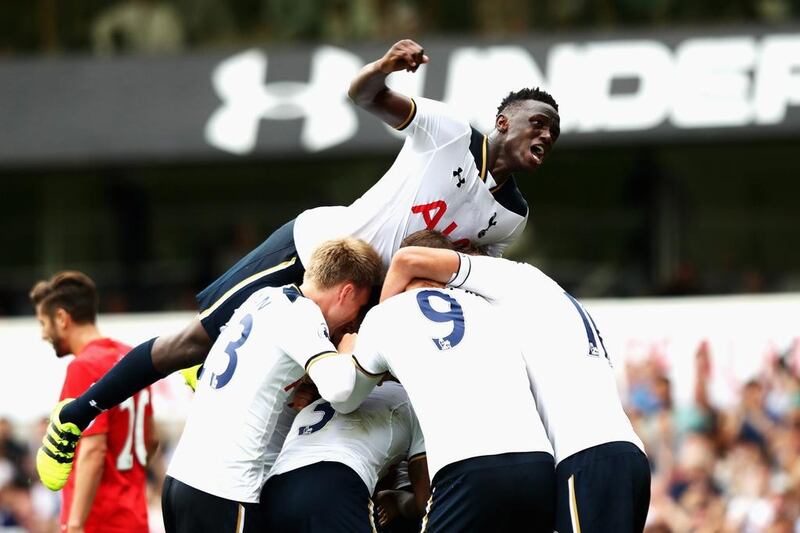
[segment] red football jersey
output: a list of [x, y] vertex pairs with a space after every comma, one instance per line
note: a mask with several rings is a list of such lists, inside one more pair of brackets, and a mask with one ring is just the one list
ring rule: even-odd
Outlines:
[[[107, 450], [102, 478], [85, 525], [85, 533], [146, 533], [148, 529], [145, 464], [146, 460], [145, 435], [152, 413], [150, 389], [146, 388], [121, 404], [99, 415], [82, 434], [87, 436], [105, 433], [107, 437]], [[131, 347], [111, 339], [104, 338], [90, 342], [67, 367], [67, 372], [60, 399], [77, 397], [103, 376]], [[74, 490], [75, 468], [63, 489], [61, 519], [62, 530], [66, 529]], [[77, 465], [81, 456], [79, 443], [75, 460]]]

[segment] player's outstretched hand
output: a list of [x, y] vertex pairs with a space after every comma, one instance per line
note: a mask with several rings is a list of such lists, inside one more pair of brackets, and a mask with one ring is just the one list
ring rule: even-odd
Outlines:
[[409, 39], [404, 39], [394, 44], [379, 61], [380, 70], [386, 74], [402, 70], [406, 70], [415, 73], [419, 66], [429, 62], [429, 57], [425, 55], [423, 47], [417, 43]]
[[60, 423], [59, 416], [64, 405], [74, 400], [66, 399], [57, 404], [51, 414], [47, 430], [42, 440], [42, 445], [37, 453], [36, 460], [37, 471], [44, 486], [54, 491], [60, 490], [66, 483], [72, 468], [76, 447], [81, 435], [81, 431], [74, 423]]

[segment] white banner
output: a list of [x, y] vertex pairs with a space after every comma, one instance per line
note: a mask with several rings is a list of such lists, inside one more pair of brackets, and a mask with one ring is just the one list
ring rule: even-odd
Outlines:
[[[711, 350], [712, 376], [710, 387], [713, 401], [722, 407], [737, 402], [741, 385], [761, 372], [778, 354], [800, 345], [800, 294], [658, 299], [588, 300], [583, 302], [595, 319], [620, 379], [621, 391], [624, 387], [625, 363], [655, 357], [667, 368], [676, 404], [686, 404], [693, 399], [695, 353], [701, 342], [708, 341]], [[0, 319], [0, 337], [4, 351], [2, 362], [3, 385], [0, 389], [0, 416], [26, 425], [47, 414], [57, 400], [69, 358], [57, 359], [50, 345], [41, 340], [39, 324], [32, 318]], [[192, 313], [165, 313], [157, 314], [108, 315], [100, 318], [99, 327], [104, 334], [133, 345], [155, 336], [180, 329], [193, 317]], [[166, 422], [183, 421], [191, 394], [179, 375], [172, 375], [154, 387], [154, 407], [157, 419]], [[800, 371], [800, 349], [796, 349], [790, 362]]]

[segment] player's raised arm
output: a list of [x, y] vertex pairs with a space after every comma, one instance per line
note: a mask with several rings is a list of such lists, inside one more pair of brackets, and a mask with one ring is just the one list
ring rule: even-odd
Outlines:
[[393, 72], [404, 70], [415, 72], [420, 65], [428, 62], [429, 58], [419, 44], [409, 39], [404, 39], [394, 44], [383, 57], [365, 66], [351, 83], [348, 94], [355, 104], [374, 114], [390, 126], [401, 129], [413, 115], [415, 105], [409, 97], [389, 89], [386, 84], [386, 77]]
[[458, 253], [451, 250], [414, 246], [399, 249], [393, 257], [385, 279], [380, 298], [381, 302], [390, 297], [403, 292], [411, 281], [416, 278], [423, 278], [446, 283], [453, 278], [454, 273], [458, 273], [461, 259]]

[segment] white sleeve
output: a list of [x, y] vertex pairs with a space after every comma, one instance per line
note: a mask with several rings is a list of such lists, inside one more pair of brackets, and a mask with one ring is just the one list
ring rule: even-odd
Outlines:
[[307, 369], [309, 376], [314, 382], [321, 397], [333, 404], [345, 401], [350, 397], [354, 389], [357, 372], [351, 358], [346, 355], [339, 355], [335, 353], [319, 355], [309, 362]]
[[359, 371], [368, 377], [379, 378], [386, 372], [391, 370], [381, 353], [381, 345], [388, 341], [383, 334], [383, 322], [380, 308], [376, 307], [367, 313], [360, 327], [353, 352], [353, 359]]
[[278, 344], [285, 353], [301, 366], [306, 368], [313, 359], [324, 354], [336, 353], [336, 349], [329, 338], [328, 327], [320, 309], [314, 302], [306, 298], [299, 298], [289, 305], [284, 317], [285, 325], [282, 329]]
[[412, 147], [418, 151], [426, 151], [435, 149], [446, 144], [455, 139], [471, 132], [471, 126], [467, 121], [458, 117], [450, 106], [438, 101], [420, 97], [411, 98], [412, 104], [412, 109], [407, 119], [397, 129], [406, 134], [412, 143]]
[[448, 286], [467, 290], [480, 295], [492, 302], [500, 302], [512, 298], [518, 289], [516, 283], [519, 279], [517, 271], [519, 264], [515, 262], [500, 258], [480, 256], [472, 256], [459, 253], [460, 264], [459, 269], [448, 282]]
[[411, 431], [411, 441], [408, 453], [408, 459], [412, 460], [419, 456], [424, 455], [426, 451], [425, 446], [424, 437], [416, 415], [411, 404], [408, 404], [408, 408], [410, 413]]
[[369, 376], [360, 371], [356, 370], [354, 366], [355, 361], [351, 359], [351, 366], [353, 369], [353, 383], [350, 395], [346, 398], [342, 398], [330, 401], [335, 410], [346, 414], [355, 411], [368, 396], [380, 381], [380, 376], [376, 377]]

